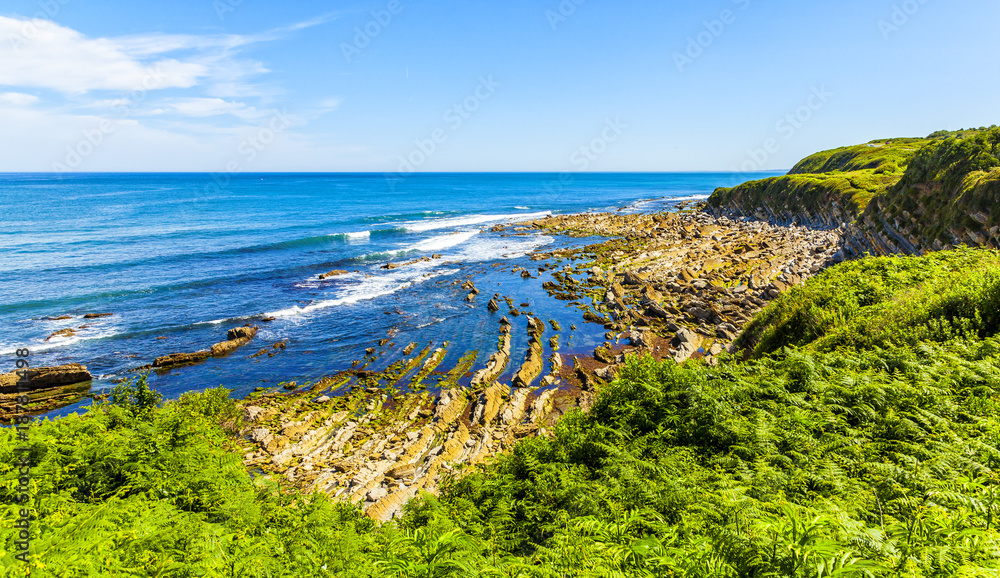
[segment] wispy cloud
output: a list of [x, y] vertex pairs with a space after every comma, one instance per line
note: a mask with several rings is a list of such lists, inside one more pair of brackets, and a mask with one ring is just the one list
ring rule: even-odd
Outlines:
[[[128, 91], [140, 88], [153, 89], [188, 88], [215, 84], [225, 88], [216, 92], [229, 93], [247, 78], [267, 73], [267, 68], [260, 62], [239, 58], [239, 49], [258, 43], [278, 40], [300, 30], [319, 25], [335, 17], [330, 15], [250, 35], [217, 34], [213, 35], [175, 35], [158, 33], [110, 38], [90, 38], [77, 31], [46, 20], [30, 20], [34, 34], [26, 41], [0, 43], [0, 86], [43, 88], [69, 94], [80, 94], [99, 90]], [[16, 38], [23, 33], [27, 20], [0, 16], [0, 38]]]
[[0, 93], [0, 104], [20, 107], [33, 104], [39, 100], [37, 96], [16, 92], [7, 92], [3, 93]]
[[[270, 70], [262, 61], [247, 56], [248, 49], [262, 43], [275, 42], [337, 18], [333, 13], [252, 34], [167, 34], [158, 32], [114, 37], [93, 37], [52, 21], [0, 16], [0, 122], [6, 133], [0, 151], [6, 170], [45, 170], [75, 155], [74, 170], [95, 170], [103, 166], [114, 166], [115, 159], [143, 159], [155, 165], [169, 159], [183, 159], [192, 166], [211, 167], [223, 161], [244, 132], [253, 130], [283, 107], [278, 99], [286, 90], [268, 77]], [[292, 127], [300, 126], [309, 118], [335, 109], [340, 101], [331, 97], [315, 112], [310, 108], [286, 115]], [[288, 142], [299, 142], [292, 132], [283, 136]]]
[[245, 120], [255, 120], [268, 113], [261, 113], [257, 109], [242, 102], [229, 101], [219, 98], [178, 98], [165, 101], [166, 110], [188, 117], [208, 117], [224, 115], [232, 115]]
[[[156, 76], [156, 86], [160, 88], [190, 88], [209, 73], [203, 64], [164, 58], [144, 62], [129, 54], [122, 44], [111, 39], [90, 39], [75, 31], [50, 21], [35, 20], [34, 25], [37, 31], [28, 43], [0, 43], [0, 85], [18, 87], [44, 88], [66, 93], [82, 93], [94, 90], [131, 90], [141, 86], [153, 70]], [[22, 29], [23, 21], [14, 18], [0, 17], [0, 37], [15, 37]]]

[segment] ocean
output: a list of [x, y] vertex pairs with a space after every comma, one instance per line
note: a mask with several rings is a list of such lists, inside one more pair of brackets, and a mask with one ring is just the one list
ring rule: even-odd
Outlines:
[[[526, 258], [534, 249], [578, 245], [584, 241], [539, 234], [508, 236], [488, 230], [495, 225], [566, 213], [612, 210], [668, 210], [682, 200], [704, 199], [716, 188], [771, 174], [697, 173], [657, 174], [418, 174], [392, 181], [379, 174], [245, 174], [226, 176], [168, 173], [158, 174], [0, 174], [0, 371], [14, 371], [14, 349], [29, 347], [33, 367], [79, 362], [95, 375], [94, 390], [106, 388], [162, 354], [198, 351], [225, 339], [227, 329], [249, 323], [261, 327], [255, 341], [227, 357], [151, 375], [150, 384], [169, 397], [222, 384], [238, 395], [284, 382], [306, 383], [348, 368], [382, 338], [392, 337], [374, 370], [391, 363], [407, 343], [451, 345], [444, 369], [468, 351], [479, 350], [481, 365], [495, 348], [497, 316], [484, 307], [494, 292], [512, 296], [539, 316], [582, 328], [560, 337], [564, 352], [591, 350], [603, 341], [603, 328], [582, 323], [579, 311], [551, 299], [541, 290], [542, 279], [525, 280], [508, 272], [513, 266], [538, 267]], [[460, 285], [470, 274], [484, 295], [469, 304]], [[390, 270], [381, 267], [389, 262], [409, 261], [437, 254], [442, 257]], [[256, 351], [286, 339], [286, 348], [252, 358]], [[318, 276], [335, 268], [350, 272], [322, 281]], [[83, 319], [87, 313], [114, 313], [110, 317]], [[70, 327], [75, 335], [49, 337]], [[79, 403], [49, 415], [79, 410]]]

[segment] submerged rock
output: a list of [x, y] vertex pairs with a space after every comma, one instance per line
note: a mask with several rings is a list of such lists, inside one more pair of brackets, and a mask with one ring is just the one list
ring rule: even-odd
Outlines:
[[319, 280], [324, 280], [330, 278], [346, 274], [349, 272], [345, 270], [333, 270], [319, 276]]
[[50, 340], [57, 337], [72, 337], [76, 335], [76, 332], [74, 328], [66, 328], [54, 332], [46, 338], [46, 342]]
[[212, 357], [227, 355], [252, 340], [258, 332], [258, 328], [254, 326], [244, 326], [231, 329], [227, 332], [227, 340], [215, 344], [208, 350], [203, 350], [191, 353], [177, 353], [159, 357], [154, 360], [151, 367], [158, 369], [169, 369], [175, 367], [197, 363]]

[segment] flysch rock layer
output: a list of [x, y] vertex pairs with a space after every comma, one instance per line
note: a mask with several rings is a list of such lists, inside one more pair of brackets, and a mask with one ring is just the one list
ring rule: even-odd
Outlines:
[[[559, 324], [549, 319], [552, 333], [546, 333], [546, 322], [528, 313], [518, 321], [529, 336], [525, 352], [512, 352], [512, 324], [506, 316], [498, 320], [497, 348], [483, 365], [475, 368], [476, 352], [468, 352], [448, 373], [438, 369], [448, 354], [448, 344], [405, 347], [402, 357], [383, 372], [356, 370], [320, 382], [324, 387], [294, 393], [264, 392], [245, 400], [244, 458], [246, 465], [299, 489], [322, 492], [360, 505], [368, 516], [383, 521], [398, 515], [407, 501], [421, 492], [436, 492], [444, 477], [504, 452], [526, 436], [547, 434], [562, 415], [575, 409], [589, 410], [594, 388], [614, 378], [628, 354], [646, 354], [682, 362], [697, 356], [711, 362], [729, 348], [746, 322], [767, 302], [838, 260], [839, 232], [771, 225], [695, 212], [631, 215], [616, 213], [558, 216], [497, 230], [510, 234], [557, 233], [611, 238], [596, 245], [533, 255], [539, 264], [537, 277], [518, 267], [510, 272], [541, 284], [552, 296], [580, 309], [582, 320], [604, 325], [607, 341], [590, 356], [559, 354]], [[504, 301], [515, 319], [520, 315], [511, 296], [479, 303], [495, 315]], [[470, 279], [460, 287], [472, 301], [478, 292]]]

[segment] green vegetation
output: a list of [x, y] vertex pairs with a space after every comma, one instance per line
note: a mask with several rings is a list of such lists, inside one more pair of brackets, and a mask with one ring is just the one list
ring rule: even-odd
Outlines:
[[905, 169], [917, 150], [930, 143], [933, 139], [911, 139], [881, 140], [862, 145], [844, 147], [815, 154], [800, 161], [788, 174], [798, 174], [864, 171], [869, 169], [895, 173]]
[[968, 241], [978, 245], [977, 237], [963, 238], [970, 231], [981, 237], [984, 228], [1000, 225], [1000, 211], [996, 211], [1000, 198], [1000, 128], [994, 127], [949, 132], [941, 131], [922, 139], [911, 138], [879, 140], [863, 145], [844, 147], [815, 154], [801, 161], [786, 175], [716, 190], [708, 202], [713, 207], [734, 207], [752, 213], [763, 207], [781, 219], [801, 218], [833, 224], [853, 221], [860, 216], [882, 228], [888, 223], [903, 227], [921, 243], [929, 245], [936, 240], [943, 246]]
[[[286, 493], [264, 478], [247, 472], [227, 444], [241, 428], [241, 412], [222, 390], [209, 390], [152, 408], [153, 395], [141, 379], [86, 414], [34, 424], [32, 506], [37, 511], [34, 576], [512, 576], [861, 577], [997, 576], [1000, 571], [1000, 397], [1000, 253], [967, 249], [914, 258], [868, 259], [837, 266], [778, 299], [753, 322], [754, 355], [746, 360], [731, 359], [716, 367], [632, 359], [614, 382], [602, 388], [591, 412], [567, 414], [548, 438], [529, 438], [493, 463], [447, 482], [441, 495], [412, 501], [403, 520], [376, 526], [351, 507], [317, 496]], [[12, 468], [14, 432], [0, 431], [0, 559], [5, 575], [25, 575], [13, 558], [16, 478]]]
[[914, 233], [929, 243], [936, 240], [944, 244], [954, 244], [956, 237], [963, 242], [963, 235], [1000, 225], [1000, 212], [996, 209], [1000, 204], [1000, 128], [971, 133], [960, 139], [952, 137], [935, 142], [921, 149], [914, 157], [906, 173], [897, 185], [889, 189], [877, 205], [869, 206], [866, 215], [892, 222], [896, 221], [914, 225]]
[[914, 346], [921, 341], [946, 342], [955, 338], [979, 339], [1000, 333], [1000, 257], [995, 251], [964, 249], [934, 253], [921, 257], [881, 257], [849, 262], [825, 271], [805, 284], [793, 288], [773, 302], [746, 327], [737, 344], [750, 350], [758, 357], [788, 346], [804, 347], [817, 351], [883, 349]]
[[864, 209], [873, 197], [882, 193], [890, 186], [899, 180], [902, 174], [898, 171], [878, 173], [879, 169], [865, 169], [860, 171], [786, 175], [746, 183], [732, 189], [717, 189], [709, 199], [709, 204], [716, 207], [737, 204], [752, 211], [763, 206], [782, 217], [792, 217], [808, 212], [810, 217], [820, 216], [824, 213], [830, 213], [829, 221], [852, 219]]

